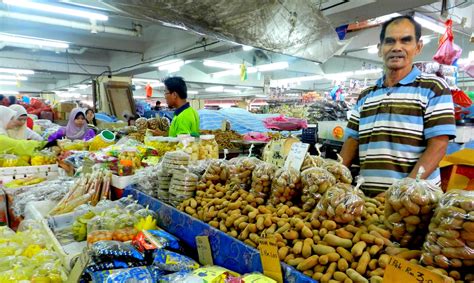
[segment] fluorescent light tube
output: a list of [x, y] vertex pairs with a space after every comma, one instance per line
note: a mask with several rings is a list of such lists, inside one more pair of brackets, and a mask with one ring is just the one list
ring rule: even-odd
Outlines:
[[155, 67], [159, 67], [163, 66], [168, 65], [179, 62], [183, 62], [183, 60], [181, 59], [170, 59], [172, 60], [168, 60], [156, 63], [151, 66]]
[[218, 72], [212, 74], [210, 75], [214, 78], [218, 78], [231, 75], [239, 75], [240, 73], [240, 69], [231, 69], [233, 70], [229, 70]]
[[84, 10], [74, 9], [53, 5], [43, 3], [24, 0], [3, 0], [3, 3], [14, 6], [22, 7], [24, 8], [42, 11], [50, 13], [60, 14], [96, 20], [99, 21], [107, 21], [109, 16], [99, 13], [86, 11]]
[[27, 77], [23, 76], [7, 75], [0, 75], [0, 80], [19, 80], [23, 81], [27, 80]]
[[163, 83], [159, 80], [154, 79], [138, 78], [132, 78], [132, 82], [136, 82], [151, 83]]
[[263, 72], [268, 71], [279, 70], [288, 68], [289, 66], [288, 62], [278, 62], [276, 63], [266, 64], [264, 65], [256, 66], [257, 71]]
[[240, 94], [241, 92], [242, 91], [231, 89], [224, 89], [223, 92], [225, 93]]
[[11, 73], [16, 74], [33, 75], [34, 73], [34, 71], [33, 70], [19, 69], [1, 68], [0, 69], [0, 73]]
[[414, 17], [414, 20], [420, 24], [421, 26], [425, 28], [433, 31], [437, 33], [444, 34], [446, 30], [446, 28], [445, 27], [440, 25], [440, 23], [436, 22], [433, 20], [429, 18], [422, 16], [421, 15], [416, 13]]
[[0, 93], [6, 95], [18, 95], [19, 93], [18, 91], [4, 90], [0, 90]]
[[368, 46], [367, 51], [370, 54], [374, 54], [378, 53], [378, 49], [377, 45], [370, 45], [372, 46]]
[[245, 45], [242, 45], [242, 49], [245, 51], [249, 51], [254, 49], [254, 47]]
[[69, 44], [66, 42], [62, 41], [58, 41], [46, 39], [37, 38], [31, 37], [27, 37], [11, 34], [1, 33], [0, 36], [0, 41], [8, 42], [25, 44], [34, 46], [43, 47], [49, 47], [56, 48], [65, 49], [69, 48]]
[[253, 87], [245, 86], [235, 86], [235, 88], [246, 89], [253, 89]]
[[196, 95], [200, 93], [199, 92], [194, 90], [188, 90], [187, 92], [188, 94], [192, 94]]
[[135, 90], [143, 89], [142, 88], [142, 86], [137, 85], [133, 85], [135, 86]]
[[240, 68], [240, 64], [237, 64], [225, 62], [212, 60], [204, 60], [203, 63], [203, 65], [211, 67], [226, 69], [238, 69]]
[[0, 81], [0, 85], [17, 85], [17, 82], [15, 81]]
[[222, 86], [212, 86], [214, 87], [209, 87], [204, 90], [207, 92], [222, 92], [224, 91], [224, 87]]

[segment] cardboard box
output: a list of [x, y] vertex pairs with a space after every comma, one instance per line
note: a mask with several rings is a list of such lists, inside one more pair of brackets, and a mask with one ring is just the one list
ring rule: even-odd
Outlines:
[[438, 166], [441, 168], [441, 174], [442, 188], [445, 192], [453, 189], [474, 190], [474, 149], [464, 149], [454, 153], [450, 155], [445, 156]]
[[58, 110], [59, 112], [63, 112], [70, 113], [72, 110], [73, 109], [77, 107], [77, 104], [72, 102], [61, 102], [58, 106]]

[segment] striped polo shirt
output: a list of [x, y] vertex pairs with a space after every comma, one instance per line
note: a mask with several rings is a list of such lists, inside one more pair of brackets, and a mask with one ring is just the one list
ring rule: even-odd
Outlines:
[[[423, 74], [414, 66], [412, 71], [396, 85], [388, 88], [383, 85], [384, 77], [380, 78], [375, 85], [362, 91], [352, 112], [346, 131], [346, 138], [351, 137], [359, 141], [360, 174], [365, 178], [364, 188], [367, 190], [384, 191], [397, 180], [408, 176], [426, 148], [427, 140], [433, 137], [444, 135], [454, 138], [455, 132], [454, 108], [451, 93], [445, 81], [433, 75]], [[427, 179], [436, 184], [440, 184], [440, 172], [437, 168]]]

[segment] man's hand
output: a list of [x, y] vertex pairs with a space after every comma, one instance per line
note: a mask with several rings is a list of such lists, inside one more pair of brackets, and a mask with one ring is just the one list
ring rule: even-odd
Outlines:
[[425, 170], [425, 171], [420, 178], [424, 179], [428, 178], [437, 168], [440, 162], [445, 155], [449, 140], [449, 136], [438, 136], [429, 139], [427, 145], [426, 149], [416, 164], [414, 168], [408, 177], [415, 178], [417, 174], [420, 167], [422, 166]]
[[359, 144], [358, 140], [349, 137], [344, 143], [340, 154], [343, 160], [343, 164], [347, 167], [349, 168], [351, 166], [353, 159], [357, 156], [358, 152]]

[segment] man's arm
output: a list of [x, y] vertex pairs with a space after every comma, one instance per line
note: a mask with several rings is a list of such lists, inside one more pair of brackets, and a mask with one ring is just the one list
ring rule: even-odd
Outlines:
[[428, 139], [427, 145], [426, 149], [419, 159], [411, 173], [410, 173], [408, 177], [415, 178], [418, 171], [421, 166], [424, 167], [425, 171], [420, 178], [424, 179], [428, 178], [436, 169], [439, 163], [445, 155], [449, 140], [449, 138], [446, 134], [442, 136], [438, 136]]
[[358, 140], [355, 139], [351, 137], [348, 137], [346, 141], [344, 143], [340, 154], [343, 160], [343, 164], [347, 167], [349, 168], [351, 166], [352, 162], [357, 155], [358, 151], [359, 144]]

